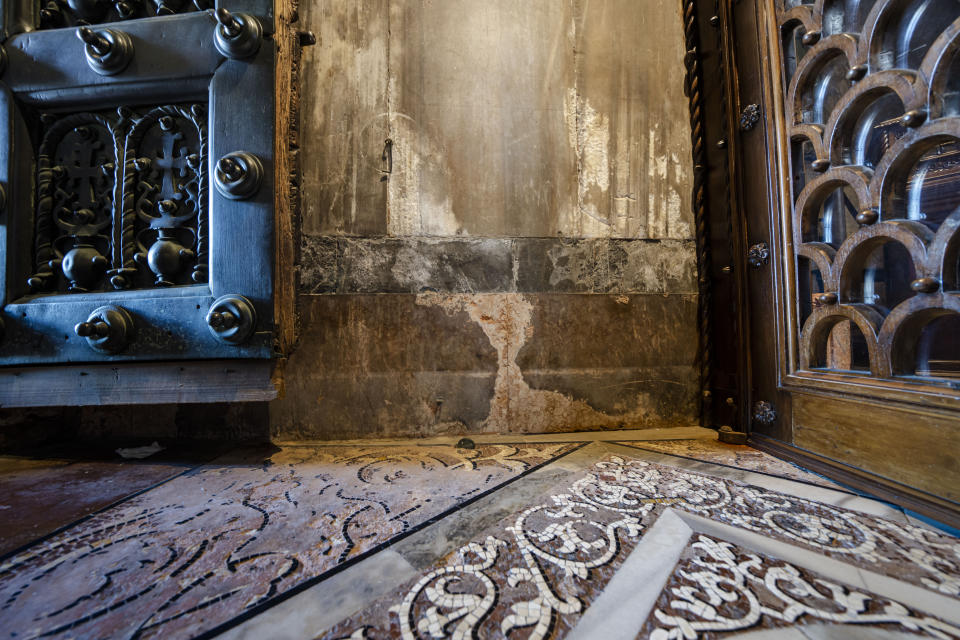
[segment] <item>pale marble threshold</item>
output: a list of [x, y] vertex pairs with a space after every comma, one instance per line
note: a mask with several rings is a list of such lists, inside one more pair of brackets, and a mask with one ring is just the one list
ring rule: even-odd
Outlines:
[[630, 440], [637, 441], [706, 439], [717, 440], [717, 431], [697, 426], [683, 427], [611, 430], [534, 434], [475, 434], [440, 436], [420, 438], [393, 438], [337, 440], [307, 440], [273, 441], [278, 446], [371, 445], [417, 444], [415, 445], [456, 444], [461, 438], [468, 438], [477, 443], [487, 444], [508, 443], [542, 443], [616, 441]]
[[[490, 524], [491, 516], [499, 521], [563, 483], [557, 472], [572, 478], [611, 453], [690, 471], [709, 474], [880, 517], [903, 524], [909, 521], [903, 512], [882, 502], [840, 491], [763, 474], [602, 442], [595, 442], [509, 484], [467, 508], [454, 513], [375, 554], [345, 569], [218, 636], [225, 640], [251, 640], [255, 638], [312, 638], [414, 577], [427, 566], [466, 543], [473, 536]], [[622, 637], [615, 629], [632, 629], [635, 638], [693, 531], [717, 536], [820, 572], [908, 604], [921, 594], [925, 604], [919, 608], [952, 621], [960, 616], [960, 609], [952, 615], [941, 614], [942, 603], [930, 603], [931, 592], [833, 560], [807, 550], [671, 509], [648, 531], [600, 596], [586, 612], [571, 637]], [[643, 606], [622, 607], [616, 603], [617, 591], [637, 597], [642, 591], [651, 599], [642, 616], [638, 615]], [[843, 636], [831, 635], [836, 629], [827, 629], [819, 636], [758, 636], [757, 640], [782, 637], [786, 640], [832, 640]], [[602, 620], [609, 628], [588, 633], [592, 621]], [[770, 630], [781, 634], [792, 629]], [[896, 633], [882, 638], [900, 638]], [[955, 608], [956, 601], [945, 599]]]

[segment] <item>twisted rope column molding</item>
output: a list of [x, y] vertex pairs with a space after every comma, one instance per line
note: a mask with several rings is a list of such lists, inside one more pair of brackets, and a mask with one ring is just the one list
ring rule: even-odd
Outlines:
[[686, 53], [683, 60], [686, 68], [685, 81], [685, 92], [689, 101], [689, 112], [694, 170], [693, 174], [692, 203], [695, 224], [697, 269], [698, 273], [698, 332], [699, 336], [698, 359], [700, 365], [701, 419], [704, 424], [709, 424], [712, 416], [712, 342], [710, 264], [708, 213], [705, 196], [706, 169], [704, 129], [703, 101], [698, 48], [699, 42], [695, 0], [683, 0], [683, 9]]

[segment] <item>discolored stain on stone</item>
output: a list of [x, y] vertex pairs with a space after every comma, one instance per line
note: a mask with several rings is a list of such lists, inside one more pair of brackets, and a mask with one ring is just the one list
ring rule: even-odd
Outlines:
[[342, 260], [338, 270], [342, 275], [338, 288], [339, 293], [417, 293], [427, 289], [463, 293], [482, 291], [506, 291], [511, 289], [513, 271], [509, 239], [407, 239], [379, 238], [357, 239], [342, 239]]
[[618, 369], [677, 365], [692, 366], [695, 361], [697, 345], [696, 325], [697, 297], [690, 295], [596, 295], [572, 296], [554, 294], [535, 296], [530, 321], [530, 336], [518, 354], [518, 364], [524, 370]]
[[304, 262], [300, 270], [302, 293], [416, 293], [427, 291], [446, 293], [696, 293], [694, 245], [692, 241], [537, 238], [359, 238], [304, 236], [302, 252]]
[[[692, 327], [697, 298], [683, 295], [445, 294], [431, 292], [415, 295], [310, 296], [303, 298], [305, 334], [285, 369], [286, 395], [271, 405], [272, 432], [279, 437], [357, 437], [383, 435], [442, 433], [458, 430], [527, 433], [586, 429], [660, 426], [674, 420], [691, 421], [696, 414], [695, 332]], [[682, 319], [677, 327], [663, 331], [655, 321], [671, 315]]]
[[569, 397], [579, 398], [598, 411], [608, 415], [622, 417], [618, 427], [628, 427], [635, 424], [650, 426], [669, 426], [696, 423], [699, 391], [698, 369], [692, 365], [613, 369], [541, 370], [524, 370], [524, 378], [532, 389], [556, 392]]
[[616, 257], [622, 261], [618, 269], [621, 279], [615, 283], [613, 290], [626, 293], [637, 292], [680, 293], [697, 294], [696, 246], [693, 240], [636, 241], [614, 240], [614, 244], [620, 249]]
[[538, 238], [534, 239], [516, 239], [514, 245], [517, 268], [517, 292], [596, 293], [696, 293], [696, 269], [693, 241], [674, 241]]
[[301, 339], [284, 370], [285, 397], [272, 404], [273, 433], [316, 437], [445, 432], [453, 429], [519, 432], [651, 426], [695, 416], [696, 272], [690, 192], [692, 182], [690, 140], [683, 89], [683, 25], [677, 4], [638, 5], [635, 1], [514, 0], [361, 0], [350, 4], [314, 3], [302, 6], [302, 26], [317, 33], [321, 44], [305, 51], [303, 62], [303, 219], [300, 276]]
[[450, 315], [416, 304], [416, 295], [356, 295], [351, 296], [311, 296], [303, 300], [302, 310], [307, 330], [302, 337], [301, 346], [292, 356], [287, 368], [287, 379], [296, 378], [291, 373], [299, 367], [312, 375], [353, 374], [381, 372], [479, 371], [496, 372], [496, 353], [480, 328], [472, 324], [466, 314]]
[[340, 439], [382, 437], [422, 437], [478, 431], [489, 412], [490, 401], [494, 391], [496, 374], [491, 372], [446, 371], [394, 372], [353, 372], [344, 374], [299, 371], [287, 380], [287, 394], [284, 399], [276, 401], [271, 412], [272, 430], [275, 437], [284, 440], [313, 439]]
[[[321, 44], [304, 53], [304, 232], [309, 234], [338, 235], [553, 237], [656, 238], [692, 238], [690, 133], [687, 119], [675, 117], [688, 109], [683, 92], [683, 27], [678, 4], [650, 7], [628, 0], [589, 3], [582, 0], [490, 1], [365, 0], [344, 5], [324, 3], [302, 7], [305, 26], [317, 33]], [[393, 141], [392, 167], [381, 159], [386, 138]]]
[[[440, 308], [449, 314], [468, 313], [470, 318], [481, 327], [498, 353], [497, 377], [489, 415], [482, 425], [485, 431], [540, 432], [567, 431], [583, 428], [616, 428], [631, 425], [649, 425], [659, 421], [649, 404], [646, 396], [631, 389], [625, 390], [620, 411], [610, 415], [598, 410], [580, 397], [542, 389], [533, 389], [525, 378], [518, 356], [525, 348], [529, 353], [547, 354], [546, 364], [565, 364], [564, 355], [580, 356], [586, 360], [567, 368], [573, 371], [555, 371], [558, 378], [572, 372], [576, 376], [593, 359], [607, 355], [603, 350], [592, 349], [550, 349], [555, 344], [573, 344], [572, 340], [582, 339], [595, 334], [584, 325], [597, 317], [582, 313], [558, 334], [539, 335], [546, 344], [532, 342], [545, 317], [561, 322], [574, 316], [569, 305], [562, 305], [565, 315], [558, 318], [552, 318], [550, 305], [561, 299], [569, 302], [569, 296], [537, 296], [532, 301], [519, 294], [467, 296], [423, 294], [416, 299], [418, 304]], [[599, 301], [601, 309], [620, 311], [621, 303], [606, 296], [583, 296], [582, 301], [591, 305]], [[652, 355], [646, 352], [638, 353], [621, 350], [622, 361], [610, 363], [622, 367], [635, 356], [639, 362], [647, 361]], [[677, 348], [670, 356], [683, 359], [685, 352]], [[658, 299], [651, 296], [639, 296], [639, 300]], [[554, 361], [548, 357], [555, 354], [560, 357]]]
[[298, 266], [299, 284], [299, 290], [305, 293], [335, 293], [338, 289], [339, 275], [342, 264], [342, 251], [339, 239], [334, 237], [303, 235], [301, 239], [300, 261]]

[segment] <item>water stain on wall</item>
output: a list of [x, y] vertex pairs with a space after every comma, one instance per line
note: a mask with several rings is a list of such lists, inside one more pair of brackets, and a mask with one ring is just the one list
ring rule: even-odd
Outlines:
[[539, 433], [577, 430], [585, 425], [597, 428], [611, 428], [642, 422], [646, 416], [648, 400], [643, 392], [637, 395], [635, 408], [621, 415], [612, 415], [596, 410], [585, 401], [554, 391], [531, 388], [516, 360], [527, 341], [533, 337], [532, 304], [521, 294], [502, 294], [472, 295], [425, 293], [417, 296], [417, 305], [440, 307], [449, 315], [465, 312], [473, 322], [479, 325], [497, 353], [497, 369], [494, 389], [488, 416], [481, 424], [481, 431]]

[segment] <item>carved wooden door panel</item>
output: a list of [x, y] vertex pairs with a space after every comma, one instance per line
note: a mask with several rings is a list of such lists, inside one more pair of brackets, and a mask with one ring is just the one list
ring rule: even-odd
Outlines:
[[752, 103], [762, 108], [764, 127], [741, 130], [731, 154], [741, 166], [739, 191], [743, 203], [744, 243], [759, 253], [767, 243], [771, 259], [745, 263], [751, 304], [749, 319], [753, 357], [751, 415], [755, 442], [769, 436], [855, 475], [915, 493], [918, 500], [960, 502], [960, 475], [954, 455], [960, 440], [960, 32], [960, 2], [953, 0], [763, 0], [726, 4], [726, 18], [734, 31], [734, 118]]
[[238, 0], [215, 7], [212, 0], [1, 0], [0, 51], [0, 224], [0, 277], [3, 299], [0, 365], [205, 358], [267, 358], [273, 355], [274, 64], [273, 9], [270, 0]]

